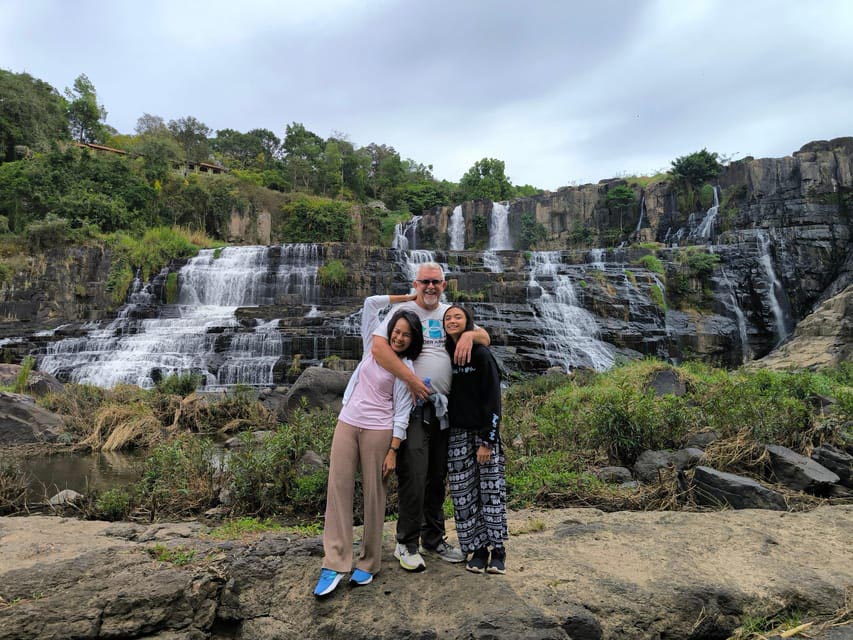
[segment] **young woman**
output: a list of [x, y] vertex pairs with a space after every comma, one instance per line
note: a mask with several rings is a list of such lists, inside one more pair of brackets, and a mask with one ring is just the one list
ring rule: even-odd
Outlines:
[[[371, 354], [372, 333], [379, 323], [378, 312], [387, 305], [412, 300], [414, 295], [370, 296], [364, 302], [361, 329], [364, 355], [348, 384], [334, 434], [331, 449], [324, 534], [324, 558], [320, 578], [314, 590], [316, 597], [326, 596], [336, 588], [344, 574], [351, 570], [353, 535], [353, 494], [357, 467], [361, 466], [364, 503], [364, 531], [360, 555], [350, 579], [353, 585], [368, 585], [379, 570], [386, 499], [385, 477], [396, 468], [396, 455], [401, 442], [405, 439], [413, 399], [405, 384], [379, 365]], [[423, 343], [422, 325], [417, 316], [409, 311], [397, 311], [389, 321], [387, 339], [394, 352], [412, 369], [411, 361], [420, 354]]]
[[[450, 435], [448, 461], [448, 475], [458, 538], [463, 552], [472, 554], [466, 565], [467, 570], [478, 573], [504, 574], [506, 554], [504, 544], [508, 537], [506, 506], [505, 460], [499, 429], [501, 411], [500, 378], [497, 364], [488, 347], [475, 344], [471, 353], [471, 362], [462, 366], [454, 363], [448, 410], [450, 425]], [[467, 309], [453, 304], [444, 314], [444, 326], [447, 337], [446, 348], [452, 356], [456, 341], [463, 332], [474, 327], [472, 315]]]

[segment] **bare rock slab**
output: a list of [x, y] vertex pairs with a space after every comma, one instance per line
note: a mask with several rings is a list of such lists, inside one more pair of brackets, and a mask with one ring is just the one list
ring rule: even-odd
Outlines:
[[821, 445], [812, 451], [811, 458], [815, 461], [839, 476], [840, 483], [846, 487], [853, 488], [853, 456], [830, 445]]

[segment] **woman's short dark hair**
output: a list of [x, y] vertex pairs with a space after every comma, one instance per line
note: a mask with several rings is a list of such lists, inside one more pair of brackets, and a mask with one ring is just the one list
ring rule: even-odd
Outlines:
[[414, 360], [420, 355], [423, 345], [423, 331], [421, 322], [417, 315], [411, 311], [403, 310], [399, 310], [393, 314], [388, 324], [387, 337], [390, 343], [392, 333], [397, 323], [401, 318], [407, 321], [410, 327], [411, 333], [411, 344], [402, 352], [398, 353], [399, 356]]
[[[469, 331], [474, 329], [475, 325], [472, 313], [469, 309], [457, 304], [453, 304], [446, 310], [442, 320], [442, 326], [444, 326], [444, 318], [446, 318], [447, 313], [453, 309], [459, 309], [464, 313], [466, 320], [464, 331]], [[445, 340], [445, 349], [450, 355], [452, 360], [455, 350], [455, 344], [451, 337], [448, 335]]]

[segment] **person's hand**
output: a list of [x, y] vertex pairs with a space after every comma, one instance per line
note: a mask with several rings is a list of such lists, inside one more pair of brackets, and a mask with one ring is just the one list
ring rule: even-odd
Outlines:
[[394, 451], [389, 449], [386, 455], [382, 465], [382, 470], [383, 478], [388, 476], [390, 473], [396, 469], [396, 461], [397, 453]]
[[430, 394], [430, 390], [420, 377], [414, 376], [406, 382], [407, 386], [413, 397], [413, 402], [417, 403], [418, 400], [426, 400]]
[[464, 331], [459, 337], [456, 343], [453, 360], [456, 365], [461, 366], [470, 362], [474, 342], [473, 339], [473, 332], [469, 331]]
[[480, 464], [484, 464], [490, 461], [492, 449], [489, 447], [484, 444], [481, 444], [477, 451], [477, 462]]

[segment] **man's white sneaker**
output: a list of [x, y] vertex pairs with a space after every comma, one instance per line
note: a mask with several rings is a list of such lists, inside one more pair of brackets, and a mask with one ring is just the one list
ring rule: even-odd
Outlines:
[[460, 563], [466, 560], [465, 554], [459, 549], [453, 546], [445, 540], [442, 540], [435, 549], [422, 546], [420, 548], [420, 552], [423, 553], [430, 552], [436, 554], [444, 560], [451, 563]]
[[412, 545], [409, 549], [405, 544], [397, 543], [394, 553], [394, 557], [399, 561], [401, 567], [408, 571], [423, 571], [425, 568], [425, 563], [416, 546]]

